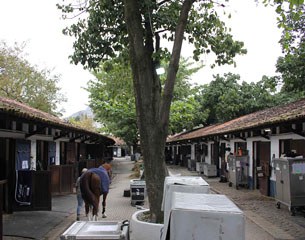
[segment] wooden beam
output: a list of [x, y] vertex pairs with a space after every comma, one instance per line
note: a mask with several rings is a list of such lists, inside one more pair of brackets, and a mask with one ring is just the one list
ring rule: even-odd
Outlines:
[[291, 129], [291, 130], [293, 133], [303, 137], [305, 137], [305, 134], [302, 132], [297, 130]]
[[62, 131], [64, 132], [61, 132], [59, 136], [53, 137], [53, 141], [54, 141], [61, 138], [65, 137], [69, 134], [68, 133], [67, 131]]
[[83, 137], [84, 135], [81, 134], [77, 136], [70, 139], [69, 142], [75, 142], [75, 140]]
[[43, 127], [39, 127], [38, 129], [27, 134], [25, 136], [26, 139], [34, 135], [39, 134], [43, 134], [45, 130], [47, 127], [45, 126]]
[[233, 135], [237, 140], [238, 138], [244, 141], [246, 141], [246, 138], [239, 136], [238, 136], [234, 134]]
[[270, 140], [270, 137], [266, 135], [261, 134], [260, 137], [262, 137], [268, 140]]
[[83, 143], [88, 140], [90, 139], [90, 137], [86, 137], [80, 141], [82, 142], [80, 143]]
[[222, 136], [220, 136], [220, 139], [227, 141], [229, 141], [229, 138]]

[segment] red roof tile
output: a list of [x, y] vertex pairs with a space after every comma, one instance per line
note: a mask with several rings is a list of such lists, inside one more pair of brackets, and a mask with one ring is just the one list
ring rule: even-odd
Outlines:
[[205, 137], [214, 135], [230, 133], [244, 130], [249, 129], [257, 128], [268, 125], [301, 119], [305, 119], [305, 99], [301, 99], [301, 100], [284, 105], [274, 107], [263, 110], [246, 115], [221, 124], [204, 127], [200, 129], [189, 132], [190, 133], [182, 134], [167, 141], [169, 142], [190, 139], [194, 138]]
[[19, 117], [30, 119], [57, 126], [70, 129], [75, 131], [79, 131], [91, 134], [99, 135], [102, 137], [106, 138], [111, 141], [113, 139], [111, 139], [96, 132], [95, 132], [76, 126], [48, 113], [42, 111], [31, 107], [18, 101], [2, 97], [0, 97], [0, 112], [3, 112], [11, 114], [16, 116]]

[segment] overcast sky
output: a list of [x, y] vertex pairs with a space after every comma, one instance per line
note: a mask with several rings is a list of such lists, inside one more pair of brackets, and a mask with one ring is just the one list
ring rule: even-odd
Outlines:
[[[28, 59], [33, 65], [37, 65], [42, 68], [54, 69], [52, 73], [61, 74], [61, 79], [60, 86], [69, 101], [61, 106], [66, 111], [63, 116], [68, 116], [78, 111], [86, 108], [88, 104], [88, 93], [81, 88], [86, 86], [88, 81], [94, 77], [87, 71], [83, 70], [82, 66], [76, 66], [69, 63], [68, 57], [73, 51], [72, 47], [73, 39], [64, 36], [61, 32], [67, 22], [60, 19], [61, 14], [54, 4], [58, 1], [46, 0], [1, 0], [0, 21], [0, 40], [4, 40], [11, 45], [15, 42], [27, 42], [27, 46], [25, 51], [29, 54]], [[232, 29], [232, 33], [236, 40], [243, 41], [248, 52], [246, 56], [240, 56], [236, 58], [237, 64], [236, 68], [227, 66], [217, 67], [212, 70], [207, 66], [194, 75], [192, 82], [201, 84], [211, 82], [213, 74], [231, 72], [236, 73], [241, 75], [241, 79], [249, 82], [253, 81], [256, 82], [260, 80], [263, 75], [271, 76], [275, 74], [275, 64], [277, 59], [281, 54], [281, 49], [278, 43], [280, 36], [280, 31], [276, 25], [276, 16], [273, 9], [257, 6], [254, 0], [231, 0], [226, 8], [232, 12], [232, 18], [229, 23]], [[191, 51], [187, 45], [183, 45], [182, 55], [187, 57]], [[209, 56], [203, 56], [202, 59], [206, 65], [211, 64]]]

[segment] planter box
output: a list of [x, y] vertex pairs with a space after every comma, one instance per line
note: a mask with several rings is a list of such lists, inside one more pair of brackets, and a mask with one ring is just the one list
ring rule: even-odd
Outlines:
[[129, 239], [132, 240], [160, 240], [162, 231], [164, 224], [159, 224], [142, 221], [141, 221], [137, 218], [142, 214], [149, 211], [149, 209], [145, 210], [142, 210], [138, 211], [133, 214], [131, 219], [130, 222]]

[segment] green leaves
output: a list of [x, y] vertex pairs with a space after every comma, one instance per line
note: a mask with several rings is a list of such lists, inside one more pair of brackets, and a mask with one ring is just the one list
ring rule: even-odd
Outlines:
[[[74, 47], [75, 51], [70, 58], [74, 64], [81, 63], [84, 67], [93, 69], [98, 66], [100, 62], [117, 56], [122, 49], [128, 48], [127, 31], [124, 19], [124, 5], [123, 1], [114, 1], [106, 0], [98, 1], [90, 0], [85, 7], [74, 6], [70, 4], [64, 5], [58, 5], [58, 9], [62, 12], [66, 19], [75, 16], [79, 16], [78, 21], [67, 28], [63, 32], [64, 34], [75, 37]], [[242, 42], [233, 40], [232, 36], [228, 33], [224, 23], [220, 19], [214, 8], [214, 2], [199, 1], [193, 8], [190, 13], [185, 35], [188, 42], [194, 46], [193, 57], [196, 61], [200, 59], [200, 55], [212, 52], [216, 53], [216, 64], [220, 65], [225, 64], [234, 64], [233, 58], [238, 54], [245, 54], [246, 52]], [[159, 34], [161, 38], [171, 42], [174, 40], [176, 27], [182, 4], [180, 1], [169, 1], [165, 2], [161, 5], [156, 4], [155, 1], [142, 1], [140, 10], [143, 17], [143, 39], [148, 33], [144, 26], [144, 19], [149, 19], [151, 27], [151, 31], [155, 34]], [[165, 46], [161, 46], [158, 50], [160, 56], [167, 52]]]
[[[117, 58], [110, 61], [105, 62], [97, 68], [94, 74], [97, 79], [89, 82], [87, 90], [90, 92], [90, 105], [94, 112], [97, 120], [103, 124], [103, 130], [123, 139], [127, 144], [133, 144], [138, 141], [138, 130], [136, 116], [134, 92], [130, 67], [124, 60], [124, 58]], [[199, 121], [198, 119], [204, 118], [205, 114], [198, 112], [199, 103], [195, 101], [194, 96], [198, 90], [192, 88], [188, 80], [192, 74], [198, 71], [201, 67], [193, 67], [191, 62], [182, 58], [179, 70], [177, 74], [177, 83], [175, 87], [173, 104], [171, 108], [170, 129], [171, 133], [179, 132], [186, 128], [189, 129], [194, 127]], [[166, 68], [168, 63], [165, 61], [161, 64]], [[161, 79], [163, 82], [165, 79]]]
[[238, 117], [247, 114], [269, 107], [273, 106], [277, 103], [277, 99], [274, 96], [277, 84], [276, 78], [271, 78], [263, 77], [262, 80], [256, 83], [248, 83], [244, 81], [240, 84], [240, 77], [241, 76], [229, 73], [222, 76], [218, 75], [213, 77], [216, 78], [208, 85], [201, 86], [201, 93], [195, 96], [198, 102], [199, 100], [201, 108], [198, 111], [204, 112], [209, 110], [206, 122], [201, 122], [205, 125], [213, 124], [230, 120]]
[[38, 70], [36, 66], [32, 66], [24, 57], [24, 46], [16, 44], [15, 46], [11, 47], [7, 46], [5, 42], [0, 42], [0, 96], [2, 96], [23, 102], [33, 107], [54, 115], [61, 115], [57, 110], [57, 106], [62, 102], [66, 101], [65, 97], [60, 93], [60, 89], [57, 85], [60, 79], [60, 76], [51, 74], [50, 70], [46, 69], [42, 70]]
[[134, 98], [130, 66], [125, 64], [124, 59], [120, 58], [111, 61], [107, 61], [93, 72], [97, 79], [89, 82], [87, 90], [90, 92], [90, 106], [93, 110], [97, 119], [103, 126], [103, 132], [111, 133], [112, 134], [123, 139], [128, 145], [134, 145], [138, 140], [138, 131], [136, 121], [135, 105]]

